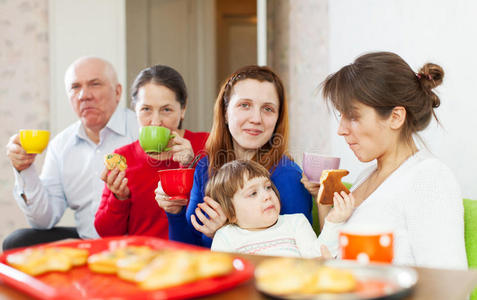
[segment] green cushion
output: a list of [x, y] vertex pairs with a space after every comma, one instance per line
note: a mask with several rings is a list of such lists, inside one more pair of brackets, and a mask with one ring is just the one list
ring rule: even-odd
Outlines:
[[320, 226], [319, 221], [317, 204], [314, 196], [312, 199], [313, 203], [312, 210], [312, 221], [313, 219], [312, 225], [313, 229], [317, 236], [320, 234]]
[[[477, 200], [465, 199], [463, 200], [464, 208], [464, 213], [465, 235], [465, 241], [468, 263], [469, 268], [477, 268]], [[477, 300], [477, 287], [472, 293], [470, 299], [473, 300]]]
[[463, 199], [464, 207], [464, 213], [465, 235], [465, 240], [466, 248], [468, 263], [469, 267], [477, 268], [477, 200]]

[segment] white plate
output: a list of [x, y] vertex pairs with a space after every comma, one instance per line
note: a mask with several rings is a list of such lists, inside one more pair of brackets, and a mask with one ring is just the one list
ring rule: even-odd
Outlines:
[[335, 294], [291, 295], [275, 295], [264, 291], [260, 291], [269, 297], [281, 299], [305, 299], [328, 300], [342, 300], [359, 299], [366, 300], [389, 299], [400, 299], [410, 294], [417, 283], [418, 277], [417, 273], [413, 268], [381, 264], [370, 264], [364, 265], [354, 261], [340, 260], [331, 260], [324, 262], [324, 265], [336, 268], [345, 269], [353, 273], [358, 281], [367, 284], [377, 283], [376, 289], [367, 289], [368, 293], [359, 292]]

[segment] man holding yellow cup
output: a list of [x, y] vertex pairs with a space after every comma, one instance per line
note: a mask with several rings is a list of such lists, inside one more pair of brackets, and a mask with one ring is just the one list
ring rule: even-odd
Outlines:
[[[11, 137], [6, 147], [8, 156], [13, 166], [15, 178], [14, 197], [33, 229], [20, 229], [7, 236], [3, 244], [3, 250], [69, 238], [97, 238], [98, 235], [94, 227], [94, 215], [99, 205], [104, 184], [99, 177], [103, 167], [103, 159], [105, 155], [122, 146], [137, 140], [138, 128], [135, 114], [130, 109], [117, 109], [122, 89], [117, 80], [116, 72], [111, 64], [103, 59], [92, 57], [84, 57], [76, 60], [67, 70], [65, 76], [65, 85], [68, 98], [79, 120], [68, 127], [53, 138], [48, 146], [42, 172], [38, 175], [33, 164], [36, 156], [48, 142], [45, 133], [35, 132], [39, 135], [34, 138], [33, 131], [24, 131]], [[74, 210], [76, 227], [55, 227], [68, 207]]]
[[46, 130], [39, 130], [33, 129], [29, 130], [21, 129], [19, 133], [11, 137], [9, 142], [7, 145], [7, 154], [10, 159], [12, 164], [16, 170], [21, 171], [29, 167], [34, 161], [37, 154], [42, 153], [47, 146], [49, 141], [50, 132]]
[[47, 146], [49, 141], [50, 136], [50, 132], [46, 130], [30, 129], [22, 129], [19, 133], [20, 143], [22, 147], [27, 153], [32, 154], [38, 154], [42, 153]]

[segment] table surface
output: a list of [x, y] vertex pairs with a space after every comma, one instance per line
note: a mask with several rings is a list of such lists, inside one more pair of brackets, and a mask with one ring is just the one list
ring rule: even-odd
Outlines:
[[[473, 288], [477, 286], [477, 270], [461, 271], [463, 270], [451, 270], [420, 268], [414, 268], [418, 273], [419, 279], [413, 293], [404, 299], [409, 300], [426, 300], [430, 299], [437, 300], [441, 299], [446, 300], [451, 299], [455, 300], [462, 299], [466, 299]], [[249, 281], [231, 289], [217, 294], [207, 296], [206, 299], [267, 299], [256, 290], [253, 279]], [[0, 300], [7, 299], [31, 299], [29, 296], [6, 285], [0, 281]], [[255, 265], [265, 258], [264, 256], [242, 255], [236, 255], [246, 259]]]

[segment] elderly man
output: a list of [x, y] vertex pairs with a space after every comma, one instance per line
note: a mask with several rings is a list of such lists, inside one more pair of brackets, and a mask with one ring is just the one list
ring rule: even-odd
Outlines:
[[[138, 126], [134, 113], [127, 109], [117, 109], [122, 89], [112, 65], [103, 59], [92, 57], [84, 57], [75, 61], [67, 70], [65, 76], [66, 91], [71, 104], [79, 120], [58, 134], [50, 143], [48, 147], [41, 175], [38, 176], [34, 166], [35, 154], [27, 154], [20, 145], [18, 135], [12, 136], [7, 145], [7, 154], [10, 159], [14, 169], [15, 178], [14, 197], [33, 229], [19, 229], [8, 236], [3, 243], [3, 250], [69, 238], [94, 238], [98, 237], [94, 227], [94, 216], [99, 205], [104, 184], [99, 177], [104, 167], [103, 156], [117, 148], [135, 141], [138, 135]], [[62, 227], [53, 227], [58, 223], [67, 207], [75, 211], [76, 228]]]

